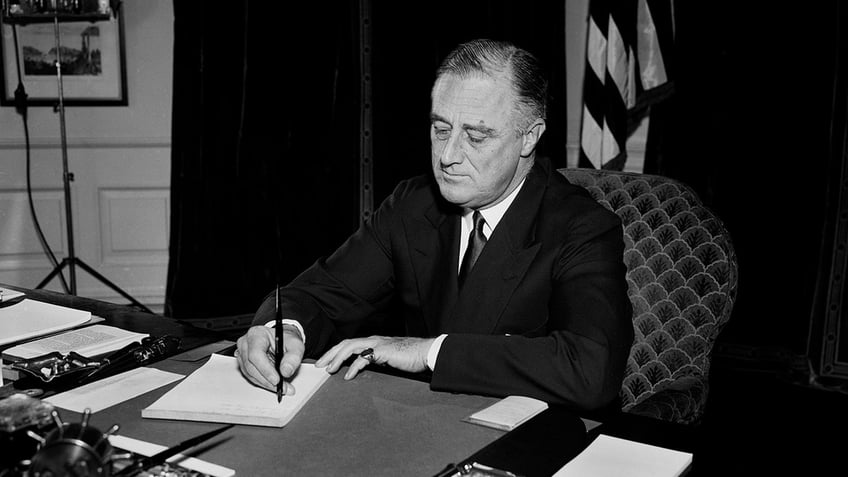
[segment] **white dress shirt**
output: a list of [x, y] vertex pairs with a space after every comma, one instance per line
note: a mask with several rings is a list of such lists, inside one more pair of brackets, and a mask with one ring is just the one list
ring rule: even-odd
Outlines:
[[[479, 210], [485, 221], [483, 232], [487, 241], [524, 184], [526, 177], [505, 199], [491, 207]], [[473, 209], [466, 209], [463, 214], [461, 222], [461, 237], [458, 257], [463, 257], [468, 245], [468, 238], [472, 231], [473, 227]], [[435, 339], [428, 352], [427, 359], [427, 365], [430, 370], [434, 370], [439, 351], [443, 342], [447, 335], [443, 334]], [[461, 267], [462, 259], [460, 258], [457, 273], [459, 273], [459, 267]]]

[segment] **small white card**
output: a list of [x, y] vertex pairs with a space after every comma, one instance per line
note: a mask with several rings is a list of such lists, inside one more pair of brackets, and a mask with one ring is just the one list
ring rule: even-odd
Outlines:
[[531, 397], [513, 395], [505, 398], [465, 418], [464, 421], [485, 426], [508, 431], [513, 429], [548, 408], [548, 404], [543, 401]]
[[87, 408], [94, 413], [183, 378], [182, 375], [152, 368], [140, 367], [117, 375], [102, 379], [44, 399], [46, 401], [58, 407], [81, 413]]

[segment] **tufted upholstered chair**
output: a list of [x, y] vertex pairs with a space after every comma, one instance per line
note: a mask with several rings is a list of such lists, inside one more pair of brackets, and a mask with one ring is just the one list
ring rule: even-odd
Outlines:
[[586, 188], [595, 200], [619, 215], [623, 223], [625, 246], [623, 259], [627, 270], [628, 291], [633, 307], [633, 323], [635, 334], [620, 395], [623, 411], [684, 424], [697, 423], [703, 413], [707, 396], [711, 352], [717, 337], [730, 318], [737, 291], [738, 265], [730, 237], [722, 221], [703, 205], [693, 190], [678, 181], [661, 176], [591, 169], [565, 168], [559, 170], [571, 182]]

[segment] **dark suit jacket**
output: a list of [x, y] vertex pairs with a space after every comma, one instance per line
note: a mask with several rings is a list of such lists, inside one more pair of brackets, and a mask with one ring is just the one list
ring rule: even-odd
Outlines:
[[[583, 188], [572, 185], [544, 159], [538, 159], [524, 185], [488, 241], [460, 294], [457, 288], [460, 210], [443, 200], [432, 177], [424, 176], [402, 182], [366, 223], [329, 258], [319, 260], [283, 290], [285, 316], [302, 322], [307, 336], [307, 356], [318, 357], [331, 343], [334, 327], [360, 321], [393, 303], [398, 306], [391, 319], [403, 321], [405, 335], [429, 337], [447, 333], [431, 378], [431, 389], [499, 396], [521, 394], [583, 410], [596, 409], [614, 400], [620, 388], [633, 336], [631, 310], [625, 277], [621, 223], [618, 217], [594, 201]], [[272, 318], [273, 296], [260, 307], [255, 323], [265, 323]]]

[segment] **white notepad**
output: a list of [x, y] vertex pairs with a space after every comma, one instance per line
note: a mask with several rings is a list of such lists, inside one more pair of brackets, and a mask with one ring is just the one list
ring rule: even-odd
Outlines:
[[676, 477], [681, 475], [692, 462], [693, 454], [600, 434], [585, 450], [555, 473], [553, 477], [615, 477], [619, 476], [638, 477]]
[[253, 385], [239, 371], [236, 358], [213, 353], [206, 363], [178, 384], [158, 400], [142, 411], [142, 417], [149, 418], [228, 423], [274, 427], [283, 427], [291, 420], [329, 377], [325, 369], [306, 363], [302, 364], [292, 382], [297, 391], [292, 395], [285, 395], [279, 404], [275, 393]]
[[18, 303], [0, 308], [0, 345], [11, 343], [67, 329], [88, 322], [91, 318], [91, 312], [84, 311], [29, 299], [24, 299]]

